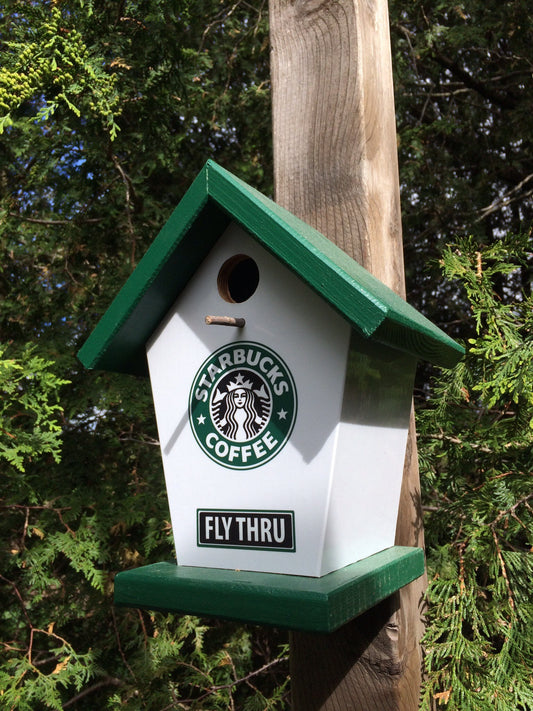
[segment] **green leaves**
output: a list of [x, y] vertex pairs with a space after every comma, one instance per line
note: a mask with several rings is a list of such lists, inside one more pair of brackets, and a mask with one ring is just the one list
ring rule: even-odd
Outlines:
[[[212, 157], [267, 194], [272, 192], [268, 19], [266, 3], [169, 0], [72, 0], [33, 2], [11, 0], [0, 17], [3, 52], [0, 73], [0, 342], [8, 345], [0, 357], [0, 414], [1, 538], [0, 619], [3, 631], [0, 705], [34, 711], [49, 708], [171, 709], [187, 703], [190, 709], [281, 709], [287, 705], [287, 674], [283, 634], [112, 607], [112, 580], [117, 570], [174, 556], [149, 385], [109, 374], [84, 372], [74, 355], [207, 158]], [[531, 256], [532, 115], [527, 83], [531, 72], [530, 6], [526, 1], [427, 2], [390, 3], [407, 267], [411, 301], [470, 346], [465, 360], [435, 383], [431, 401], [418, 411], [430, 583], [426, 701], [457, 711], [531, 708], [531, 544], [532, 399]], [[442, 253], [442, 245], [466, 231], [474, 236]], [[437, 264], [442, 257], [448, 281], [443, 282]], [[524, 237], [501, 237], [525, 229]]]
[[6, 709], [17, 709], [17, 711], [34, 711], [38, 709], [55, 709], [62, 711], [64, 707], [62, 702], [61, 689], [66, 686], [73, 685], [79, 690], [92, 676], [90, 669], [94, 663], [95, 655], [91, 652], [79, 655], [68, 642], [53, 632], [53, 624], [47, 629], [32, 629], [32, 642], [42, 639], [48, 640], [49, 644], [46, 659], [32, 659], [31, 650], [28, 656], [19, 659], [11, 658], [0, 670], [1, 702]]
[[25, 348], [20, 357], [16, 358], [6, 357], [9, 350], [0, 345], [0, 457], [21, 472], [32, 459], [49, 453], [57, 463], [60, 458], [61, 436], [61, 426], [58, 421], [61, 413], [61, 408], [58, 401], [60, 387], [70, 382], [57, 376], [52, 370], [53, 362], [36, 355], [36, 347], [30, 346]]
[[472, 234], [479, 245], [497, 244], [505, 233], [516, 234], [529, 229], [533, 215], [531, 141], [533, 130], [526, 77], [531, 67], [529, 6], [526, 0], [514, 0], [504, 3], [493, 0], [471, 0], [467, 3], [414, 1], [407, 3], [394, 2], [389, 4], [393, 48], [405, 256], [410, 297], [432, 319], [447, 325], [450, 335], [464, 336], [465, 316], [464, 303], [453, 284], [442, 286], [438, 263], [445, 245], [463, 234]]
[[[516, 405], [533, 404], [533, 298], [524, 292], [518, 299], [506, 299], [505, 291], [512, 289], [512, 275], [532, 259], [527, 235], [513, 239], [508, 238], [482, 251], [472, 239], [466, 240], [458, 247], [445, 249], [443, 263], [446, 276], [460, 278], [470, 304], [478, 336], [469, 340], [471, 354], [477, 356], [476, 364], [482, 367], [480, 381], [472, 386], [473, 392], [480, 393], [484, 406], [490, 409], [506, 399]], [[497, 283], [501, 287], [496, 290]]]
[[286, 662], [277, 662], [279, 636], [240, 626], [112, 608], [113, 574], [132, 566], [175, 557], [149, 383], [105, 373], [87, 373], [76, 360], [76, 352], [161, 227], [206, 159], [213, 156], [269, 192], [271, 177], [267, 7], [208, 0], [193, 3], [183, 0], [21, 2], [13, 0], [0, 17], [3, 53], [0, 75], [0, 282], [0, 342], [11, 344], [0, 358], [0, 478], [0, 538], [7, 543], [0, 551], [0, 623], [3, 632], [0, 671], [0, 706], [21, 709], [71, 708], [174, 709], [186, 698], [190, 708], [221, 709], [244, 707], [254, 695], [263, 708], [283, 708], [286, 693]]
[[533, 662], [533, 607], [530, 592], [532, 566], [533, 514], [532, 502], [533, 434], [530, 424], [533, 414], [532, 325], [533, 304], [530, 291], [515, 293], [512, 276], [531, 259], [529, 236], [508, 237], [488, 248], [482, 249], [471, 239], [464, 239], [444, 252], [443, 265], [447, 278], [457, 280], [471, 305], [474, 328], [465, 362], [438, 379], [431, 402], [418, 416], [427, 511], [428, 567], [432, 578], [428, 592], [429, 609], [426, 639], [428, 680], [425, 689], [424, 708], [430, 708], [432, 697], [445, 709], [461, 711], [528, 709], [532, 704], [531, 673]]
[[10, 17], [10, 38], [6, 43], [6, 60], [0, 69], [0, 109], [4, 114], [0, 127], [0, 134], [12, 119], [7, 117], [23, 108], [25, 103], [33, 108], [25, 112], [27, 121], [47, 121], [62, 103], [79, 119], [83, 107], [101, 118], [113, 139], [119, 129], [116, 122], [119, 111], [119, 99], [116, 89], [116, 77], [105, 69], [104, 58], [90, 53], [79, 31], [73, 26], [70, 13], [62, 11], [59, 4], [33, 3], [26, 8], [26, 18], [15, 10]]

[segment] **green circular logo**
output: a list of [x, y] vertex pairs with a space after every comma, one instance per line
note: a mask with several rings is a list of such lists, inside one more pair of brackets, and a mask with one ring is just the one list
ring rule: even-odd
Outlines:
[[296, 390], [292, 376], [284, 361], [270, 349], [260, 344], [249, 342], [236, 342], [218, 349], [202, 364], [194, 379], [189, 396], [189, 421], [196, 440], [205, 453], [218, 464], [233, 469], [249, 469], [260, 466], [275, 457], [287, 442], [293, 429], [297, 406]]

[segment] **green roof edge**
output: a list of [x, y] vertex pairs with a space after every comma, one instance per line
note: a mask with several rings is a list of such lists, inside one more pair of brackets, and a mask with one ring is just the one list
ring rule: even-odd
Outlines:
[[147, 372], [142, 366], [136, 365], [138, 353], [122, 354], [126, 358], [114, 358], [110, 352], [114, 349], [116, 337], [129, 319], [133, 317], [136, 309], [162, 270], [169, 257], [174, 252], [208, 201], [207, 180], [208, 164], [205, 164], [139, 263], [104, 314], [91, 334], [78, 353], [78, 358], [88, 368], [98, 368], [143, 375]]
[[183, 288], [231, 220], [236, 221], [263, 246], [294, 272], [365, 336], [407, 352], [443, 367], [452, 367], [465, 352], [462, 347], [320, 233], [209, 159], [202, 169], [78, 354], [85, 367], [147, 375], [145, 344]]
[[[452, 367], [464, 354], [464, 348], [354, 260], [330, 240], [303, 221], [212, 161], [208, 161], [208, 183], [210, 196], [222, 204], [228, 202], [228, 186], [233, 186], [241, 195], [244, 191], [262, 205], [262, 214], [268, 214], [272, 225], [276, 223], [280, 234], [269, 234], [270, 240], [265, 239], [260, 220], [254, 220], [254, 212], [239, 210], [238, 201], [234, 198], [232, 204], [232, 216], [244, 227], [251, 232], [261, 244], [274, 253], [358, 329], [365, 335], [386, 344], [412, 353], [442, 367]], [[335, 286], [345, 285], [347, 289], [332, 293], [319, 282], [323, 271], [316, 268], [324, 264], [331, 274], [336, 274], [339, 279]], [[406, 338], [402, 329], [413, 330], [413, 338]], [[213, 176], [222, 178], [219, 183]]]

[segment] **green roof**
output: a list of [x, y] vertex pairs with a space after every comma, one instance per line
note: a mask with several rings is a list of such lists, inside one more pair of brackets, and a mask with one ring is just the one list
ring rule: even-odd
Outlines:
[[145, 345], [182, 290], [229, 224], [234, 221], [297, 275], [335, 309], [363, 336], [409, 353], [442, 367], [452, 367], [465, 352], [462, 347], [320, 233], [212, 161], [208, 161], [77, 355], [86, 367], [147, 376]]

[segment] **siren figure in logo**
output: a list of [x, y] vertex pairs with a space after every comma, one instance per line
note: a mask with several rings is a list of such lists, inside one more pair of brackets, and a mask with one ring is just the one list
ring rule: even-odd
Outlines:
[[223, 346], [209, 356], [198, 370], [190, 387], [188, 415], [192, 434], [203, 451], [215, 464], [235, 470], [247, 470], [264, 465], [275, 457], [289, 440], [296, 419], [297, 401], [295, 384], [287, 365], [275, 352], [261, 344], [238, 341]]
[[253, 371], [241, 371], [236, 375], [232, 373], [220, 380], [212, 396], [211, 409], [212, 419], [218, 431], [230, 440], [237, 442], [246, 442], [257, 436], [264, 428], [268, 422], [271, 410], [271, 397], [263, 381]]

